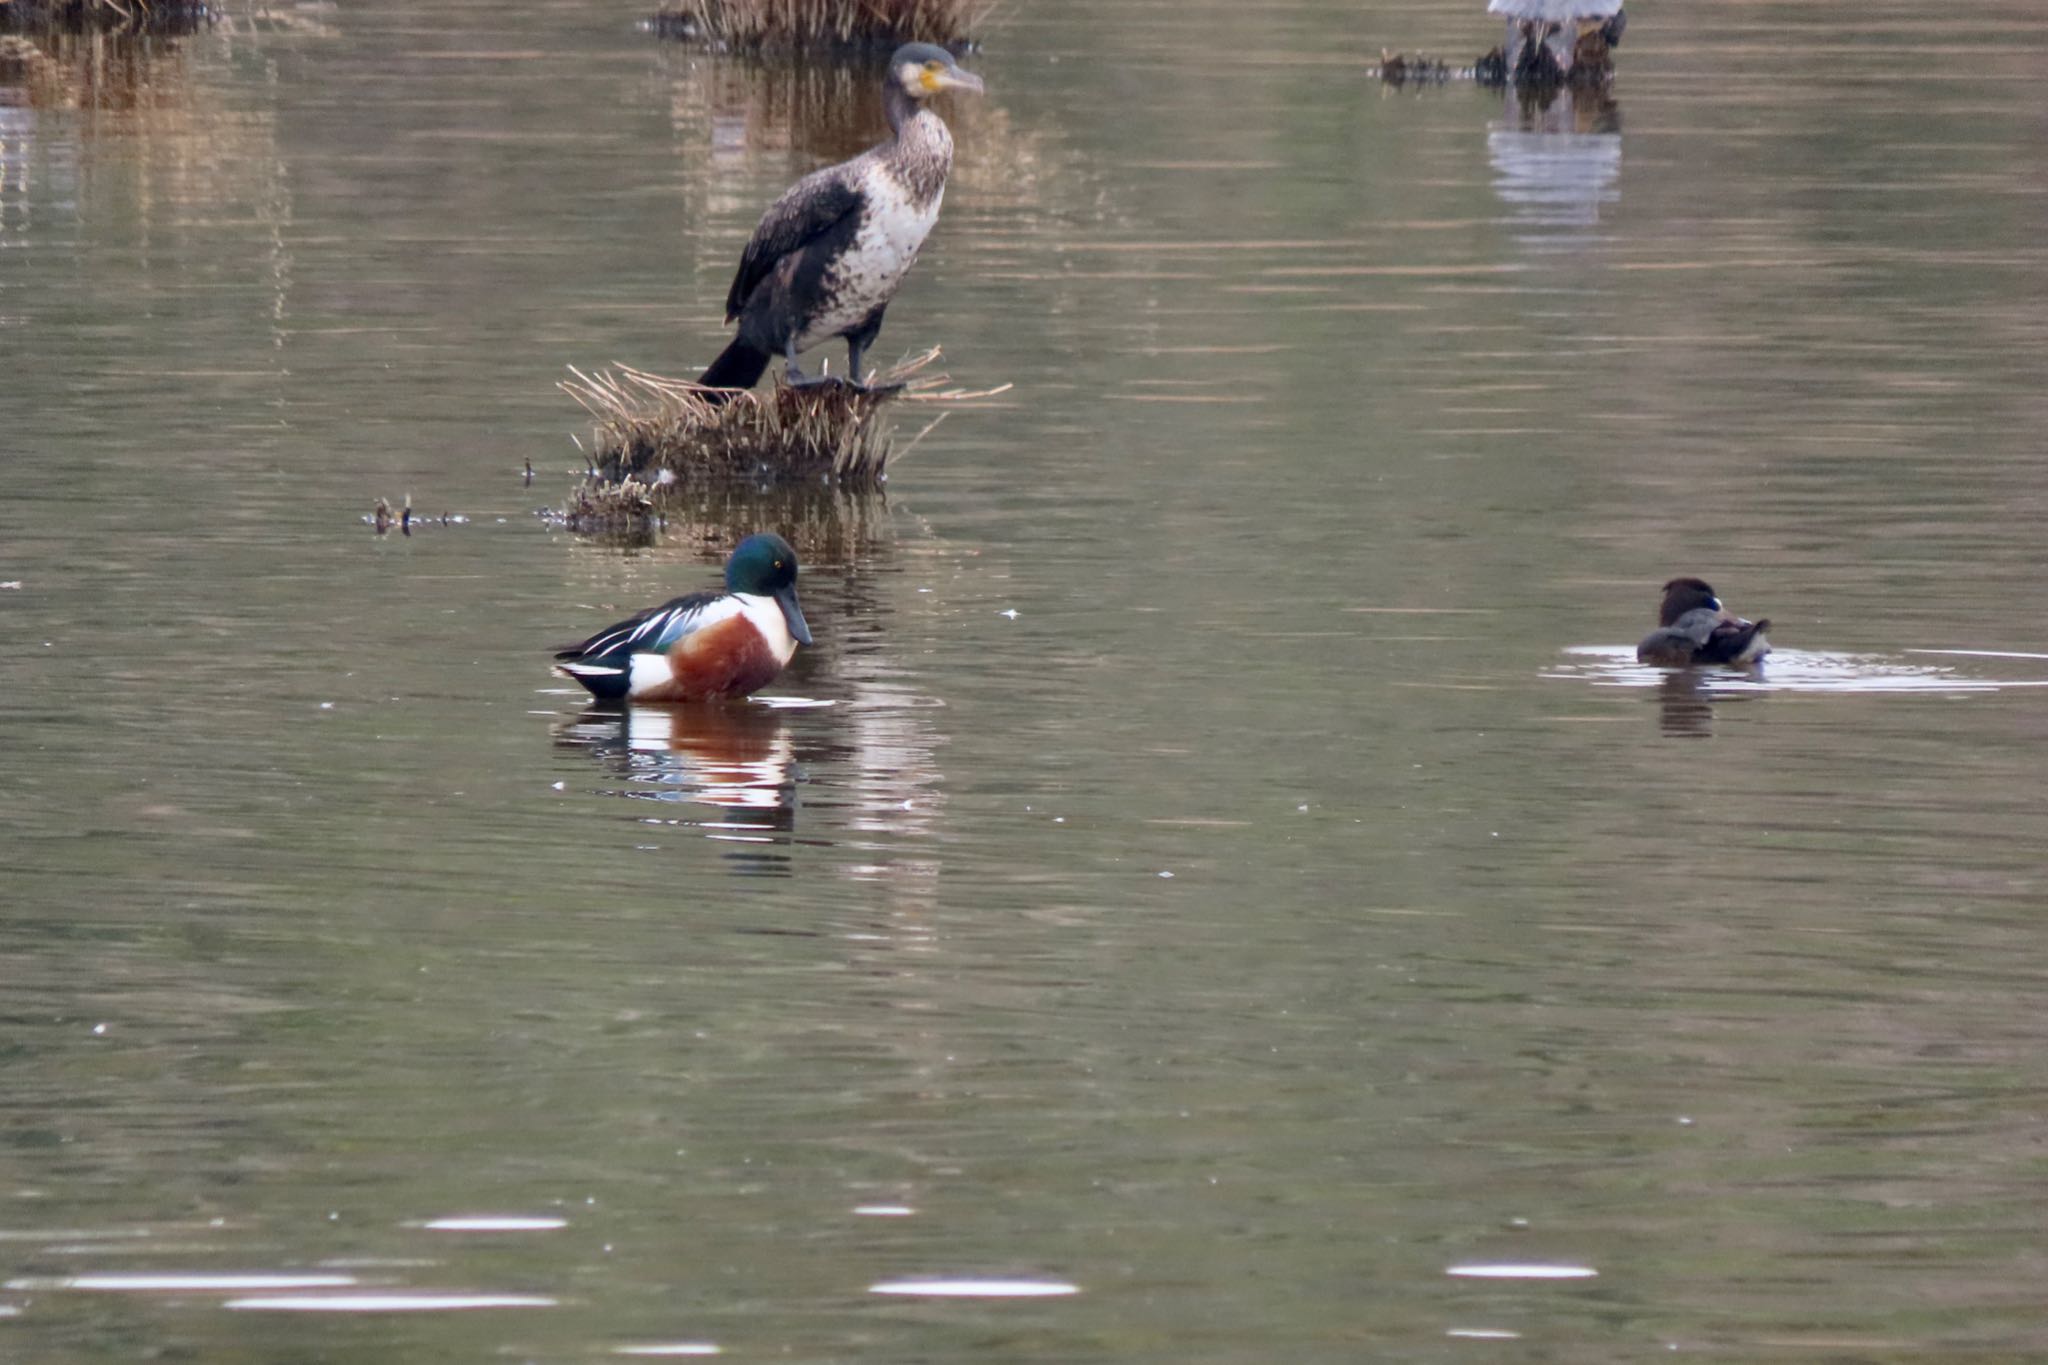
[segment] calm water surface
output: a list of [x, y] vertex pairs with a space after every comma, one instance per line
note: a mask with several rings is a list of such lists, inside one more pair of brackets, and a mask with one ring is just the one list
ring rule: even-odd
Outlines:
[[[729, 266], [760, 208], [794, 175], [861, 145], [878, 118], [866, 72], [765, 70], [658, 46], [624, 3], [293, 6], [154, 48], [65, 43], [0, 77], [0, 669], [0, 1359], [585, 1360], [639, 1352], [826, 1361], [1896, 1360], [2048, 1355], [2041, 1301], [2048, 1097], [2042, 574], [2048, 338], [2048, 15], [2020, 0], [1936, 16], [1902, 3], [1645, 4], [1610, 101], [1533, 110], [1465, 86], [1387, 91], [1366, 74], [1381, 47], [1473, 55], [1497, 36], [1475, 4], [1004, 5], [978, 59], [992, 97], [956, 111], [960, 172], [878, 354], [943, 343], [957, 380], [1014, 391], [948, 417], [877, 498], [809, 512], [805, 597], [819, 640], [774, 690], [790, 705], [624, 716], [593, 711], [543, 667], [547, 648], [716, 575], [715, 537], [799, 511], [740, 498], [630, 552], [547, 532], [531, 514], [567, 489], [581, 415], [552, 386], [568, 363], [686, 371], [714, 353]], [[1704, 573], [1784, 651], [1764, 683], [1667, 684], [1628, 661], [1665, 576]], [[358, 519], [405, 496], [466, 522], [379, 540]]]

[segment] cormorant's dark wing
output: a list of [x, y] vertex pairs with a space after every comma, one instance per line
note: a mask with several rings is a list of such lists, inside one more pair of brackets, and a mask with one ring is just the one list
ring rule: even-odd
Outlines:
[[778, 261], [829, 231], [837, 222], [860, 210], [861, 195], [847, 166], [843, 164], [822, 169], [798, 181], [766, 211], [744, 251], [726, 302], [726, 321], [736, 321], [756, 287], [769, 275]]

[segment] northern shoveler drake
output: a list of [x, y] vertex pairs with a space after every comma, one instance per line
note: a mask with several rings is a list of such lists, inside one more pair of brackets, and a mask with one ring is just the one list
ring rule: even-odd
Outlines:
[[1767, 619], [1752, 622], [1728, 612], [1707, 582], [1692, 576], [1667, 581], [1659, 615], [1659, 628], [1638, 644], [1638, 662], [1663, 667], [1685, 668], [1699, 664], [1754, 665], [1771, 651], [1765, 634], [1771, 622]]
[[614, 625], [575, 646], [556, 653], [557, 667], [602, 700], [645, 702], [697, 702], [743, 697], [774, 681], [799, 645], [813, 643], [796, 594], [797, 558], [788, 541], [767, 532], [742, 539], [726, 563], [724, 593], [700, 592], [680, 597]]

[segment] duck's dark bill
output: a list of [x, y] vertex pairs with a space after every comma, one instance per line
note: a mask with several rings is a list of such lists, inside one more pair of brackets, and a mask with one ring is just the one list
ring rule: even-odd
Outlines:
[[791, 634], [799, 644], [809, 646], [814, 642], [804, 617], [793, 586], [777, 589], [773, 594], [785, 617]]

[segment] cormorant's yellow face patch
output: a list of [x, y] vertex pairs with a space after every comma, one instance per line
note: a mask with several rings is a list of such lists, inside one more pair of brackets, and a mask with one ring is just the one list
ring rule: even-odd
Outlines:
[[918, 79], [922, 89], [929, 93], [935, 93], [943, 88], [943, 80], [944, 64], [936, 60], [929, 60], [923, 64]]

